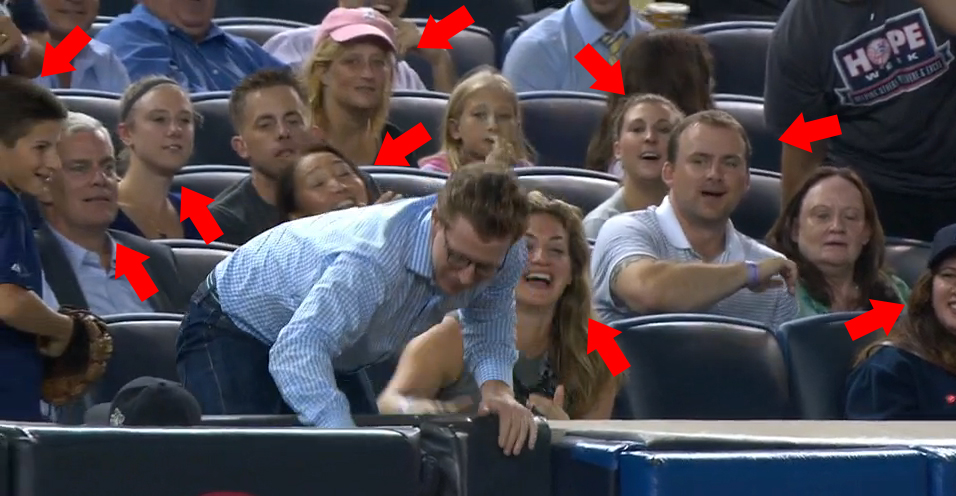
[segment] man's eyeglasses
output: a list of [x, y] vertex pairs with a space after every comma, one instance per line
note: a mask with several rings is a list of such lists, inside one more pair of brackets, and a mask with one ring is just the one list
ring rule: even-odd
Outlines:
[[478, 277], [486, 277], [494, 275], [504, 264], [504, 260], [500, 265], [496, 266], [489, 264], [475, 261], [463, 254], [453, 249], [448, 242], [447, 227], [445, 227], [443, 231], [444, 244], [447, 256], [448, 265], [454, 270], [464, 270], [470, 266], [474, 267], [475, 272]]

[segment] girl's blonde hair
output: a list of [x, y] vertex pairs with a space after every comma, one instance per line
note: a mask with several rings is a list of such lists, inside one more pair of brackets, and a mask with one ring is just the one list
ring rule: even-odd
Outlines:
[[448, 158], [449, 171], [452, 172], [469, 163], [463, 156], [462, 141], [452, 138], [450, 121], [454, 119], [460, 123], [467, 101], [478, 91], [490, 88], [498, 89], [509, 95], [515, 114], [517, 133], [515, 147], [516, 159], [520, 161], [533, 161], [534, 151], [527, 143], [522, 127], [522, 120], [520, 108], [516, 92], [511, 84], [502, 74], [492, 67], [480, 67], [463, 79], [456, 85], [449, 98], [442, 126], [442, 149]]
[[537, 191], [529, 192], [530, 215], [547, 214], [558, 220], [567, 232], [571, 267], [571, 281], [559, 299], [554, 314], [551, 330], [551, 346], [549, 352], [552, 367], [558, 379], [558, 383], [564, 385], [566, 393], [566, 411], [571, 418], [581, 418], [592, 409], [609, 383], [614, 383], [617, 389], [623, 376], [613, 377], [608, 367], [597, 353], [587, 354], [587, 343], [589, 319], [597, 319], [592, 305], [589, 255], [590, 251], [586, 238], [580, 209], [560, 200], [552, 199]]
[[[312, 124], [324, 129], [328, 128], [330, 124], [325, 109], [325, 86], [323, 82], [324, 76], [333, 62], [343, 55], [347, 46], [355, 41], [340, 43], [327, 37], [317, 43], [310, 59], [304, 67], [302, 75], [304, 85], [307, 91], [308, 103], [311, 115], [309, 116]], [[394, 54], [389, 53], [389, 65], [380, 106], [375, 111], [369, 122], [368, 130], [371, 135], [376, 137], [381, 135], [387, 121], [391, 94], [394, 65]]]

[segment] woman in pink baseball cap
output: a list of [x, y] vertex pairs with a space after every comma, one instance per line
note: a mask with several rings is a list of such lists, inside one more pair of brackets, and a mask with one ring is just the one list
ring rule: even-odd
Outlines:
[[373, 164], [387, 131], [394, 139], [404, 132], [387, 122], [396, 50], [395, 30], [391, 22], [380, 13], [370, 8], [336, 8], [328, 14], [320, 25], [316, 44], [310, 60], [306, 62], [304, 73], [314, 125], [320, 129], [321, 137], [357, 164]]

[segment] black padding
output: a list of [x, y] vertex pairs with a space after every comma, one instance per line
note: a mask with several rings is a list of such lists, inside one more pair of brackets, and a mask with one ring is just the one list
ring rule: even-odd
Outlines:
[[520, 184], [528, 191], [539, 191], [549, 197], [562, 200], [580, 208], [585, 215], [595, 208], [616, 192], [619, 187], [619, 181], [615, 176], [602, 172], [564, 167], [529, 167], [515, 169]]
[[213, 21], [224, 31], [229, 34], [253, 40], [260, 45], [263, 45], [274, 36], [288, 30], [310, 26], [309, 24], [281, 19], [257, 17], [224, 17]]
[[615, 338], [631, 366], [625, 383], [635, 419], [780, 419], [792, 416], [786, 367], [780, 346], [771, 331], [759, 323], [713, 315], [690, 314], [638, 317], [611, 324], [621, 333]]
[[522, 124], [526, 137], [537, 153], [536, 165], [545, 166], [583, 167], [587, 153], [587, 148], [591, 138], [607, 111], [607, 103], [604, 96], [588, 93], [564, 91], [537, 91], [519, 93], [519, 103], [523, 119]]
[[174, 176], [171, 188], [172, 192], [179, 193], [182, 187], [186, 187], [193, 191], [201, 194], [210, 198], [214, 198], [229, 187], [248, 176], [250, 170], [247, 166], [227, 165], [191, 165], [183, 168]]
[[552, 444], [551, 464], [553, 496], [579, 496], [583, 495], [604, 496], [616, 496], [620, 494], [619, 485], [618, 457], [621, 452], [638, 443], [625, 441], [603, 440], [573, 436], [566, 436]]
[[898, 276], [912, 288], [926, 270], [931, 252], [931, 245], [927, 242], [916, 240], [888, 237], [886, 243], [885, 259], [887, 264], [894, 274]]
[[411, 496], [419, 494], [421, 458], [417, 432], [409, 429], [217, 429], [211, 428], [173, 429], [24, 428], [7, 432], [13, 438], [15, 456], [12, 496], [197, 496], [216, 491], [239, 491], [260, 496], [284, 496], [310, 494], [345, 495]]
[[180, 286], [185, 294], [192, 295], [217, 265], [232, 253], [235, 248], [218, 248], [210, 246], [183, 247], [172, 247], [173, 254], [180, 276]]
[[835, 420], [844, 419], [845, 389], [847, 377], [854, 361], [862, 350], [871, 343], [887, 337], [882, 331], [873, 332], [854, 341], [850, 337], [845, 324], [849, 320], [861, 314], [861, 312], [827, 314], [807, 317], [783, 324], [777, 331], [787, 359], [793, 402], [801, 418], [811, 420]]

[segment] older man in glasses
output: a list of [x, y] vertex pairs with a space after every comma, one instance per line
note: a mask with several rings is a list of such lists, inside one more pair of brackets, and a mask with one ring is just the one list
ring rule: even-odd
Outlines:
[[441, 320], [446, 313], [459, 309], [464, 331], [466, 361], [482, 389], [481, 413], [495, 413], [501, 418], [500, 444], [506, 453], [518, 453], [526, 442], [533, 447], [536, 431], [531, 412], [514, 399], [511, 370], [516, 359], [514, 289], [529, 257], [523, 239], [530, 205], [508, 167], [482, 164], [466, 167], [450, 177], [438, 195], [361, 208], [336, 211], [285, 223], [250, 240], [218, 266], [194, 295], [178, 336], [178, 368], [185, 387], [197, 397], [205, 414], [260, 414], [295, 413], [307, 424], [325, 427], [353, 426], [349, 401], [336, 382], [344, 375], [398, 354], [407, 342]]

